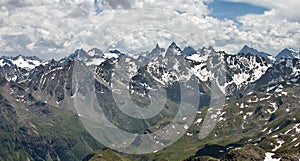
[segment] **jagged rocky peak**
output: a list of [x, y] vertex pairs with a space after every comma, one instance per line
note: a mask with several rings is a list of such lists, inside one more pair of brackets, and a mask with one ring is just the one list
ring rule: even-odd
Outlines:
[[209, 45], [208, 50], [213, 51], [215, 51], [213, 47], [211, 45], [210, 47]]
[[172, 42], [169, 47], [170, 48], [178, 48], [177, 44], [174, 42]]
[[198, 52], [196, 52], [193, 54], [186, 57], [186, 59], [191, 61], [200, 63], [200, 62], [204, 63], [204, 62], [208, 61], [208, 57], [213, 57], [221, 55], [218, 53], [220, 52], [216, 52], [214, 48], [211, 46], [210, 45], [207, 49], [207, 47], [203, 47], [203, 48], [198, 50]]
[[165, 49], [164, 48], [160, 48], [159, 44], [156, 44], [156, 47], [151, 51], [151, 55], [160, 54], [163, 52], [165, 52]]
[[69, 56], [68, 59], [77, 60], [84, 60], [89, 58], [90, 57], [86, 51], [82, 49], [77, 49], [74, 53]]
[[210, 45], [207, 49], [207, 47], [203, 47], [200, 51], [201, 54], [209, 54], [213, 52], [214, 54], [216, 52], [214, 48], [211, 46]]
[[155, 48], [149, 53], [150, 52], [141, 53], [140, 55], [144, 56], [145, 57], [150, 57], [154, 59], [156, 59], [160, 57], [160, 59], [168, 57], [171, 57], [176, 55], [179, 56], [177, 55], [182, 55], [184, 54], [182, 50], [177, 45], [175, 42], [173, 42], [168, 46], [167, 50], [164, 48], [162, 48], [158, 45], [160, 44], [156, 44]]
[[71, 54], [68, 58], [68, 59], [77, 60], [87, 60], [91, 58], [98, 57], [103, 57], [103, 53], [100, 49], [96, 48], [91, 49], [86, 52], [85, 50], [81, 48], [82, 49], [79, 49], [75, 50], [75, 52]]
[[179, 48], [175, 42], [172, 42], [170, 46], [168, 48], [166, 54], [167, 55], [171, 54], [176, 55], [181, 55], [182, 51], [180, 48], [180, 46]]
[[104, 53], [104, 52], [97, 48], [93, 48], [87, 51], [87, 53], [84, 49], [80, 48], [82, 49], [78, 49], [73, 53], [67, 57], [62, 59], [60, 62], [62, 63], [71, 60], [75, 60], [82, 61], [88, 66], [96, 65], [96, 66], [101, 64], [107, 60], [111, 59], [115, 59], [114, 60], [124, 56], [125, 54], [116, 49], [110, 50], [109, 51]]

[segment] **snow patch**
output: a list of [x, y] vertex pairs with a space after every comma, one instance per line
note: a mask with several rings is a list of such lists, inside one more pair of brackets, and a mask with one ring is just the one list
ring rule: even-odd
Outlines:
[[280, 161], [280, 157], [279, 159], [275, 159], [271, 157], [276, 154], [267, 152], [266, 154], [265, 152], [265, 156], [266, 156], [264, 160], [265, 161]]
[[241, 110], [242, 109], [245, 107], [243, 102], [240, 106]]
[[250, 75], [245, 73], [239, 73], [241, 74], [236, 74], [233, 76], [233, 80], [236, 85], [238, 86], [246, 82], [250, 77]]
[[188, 125], [184, 125], [184, 129], [188, 130], [187, 129], [190, 127]]
[[118, 54], [112, 53], [104, 53], [104, 57], [105, 59], [109, 59], [116, 58], [116, 59], [120, 56]]
[[106, 60], [102, 58], [94, 58], [96, 59], [92, 59], [91, 61], [86, 62], [86, 65], [88, 66], [95, 65], [100, 65], [101, 64]]
[[271, 98], [271, 96], [267, 96], [269, 97], [261, 98], [258, 100], [261, 101], [267, 100]]
[[294, 138], [291, 142], [295, 142], [298, 138]]
[[270, 104], [270, 106], [271, 104], [274, 109], [272, 112], [270, 109], [267, 109], [267, 111], [271, 114], [275, 113], [278, 109], [277, 105], [275, 104], [277, 103], [273, 103], [269, 102]]
[[300, 123], [297, 124], [292, 128], [295, 129], [297, 133], [300, 133], [300, 128], [297, 127], [300, 126]]
[[282, 140], [277, 140], [277, 143], [280, 145], [276, 145], [274, 149], [271, 151], [274, 152], [281, 148], [282, 146], [285, 142]]
[[196, 120], [195, 124], [199, 125], [202, 121], [202, 118], [200, 118]]

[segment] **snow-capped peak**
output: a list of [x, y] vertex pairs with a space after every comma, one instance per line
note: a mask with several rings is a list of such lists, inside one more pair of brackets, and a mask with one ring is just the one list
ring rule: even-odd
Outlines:
[[125, 55], [118, 50], [110, 50], [110, 51], [105, 53], [95, 47], [87, 52], [86, 51], [82, 49], [78, 49], [73, 53], [67, 57], [62, 59], [61, 62], [63, 62], [67, 60], [77, 60], [85, 62], [86, 65], [88, 66], [92, 66], [96, 65], [96, 66], [101, 64], [105, 61], [109, 59], [117, 59]]
[[159, 44], [156, 44], [156, 47], [151, 51], [151, 55], [159, 55], [163, 52], [165, 52], [165, 49], [164, 48], [160, 48]]
[[10, 66], [14, 66], [28, 70], [31, 70], [38, 66], [47, 64], [47, 62], [43, 61], [40, 59], [36, 57], [29, 57], [18, 55], [20, 56], [12, 57], [6, 57], [4, 56], [0, 58], [0, 66], [2, 67], [6, 65]]

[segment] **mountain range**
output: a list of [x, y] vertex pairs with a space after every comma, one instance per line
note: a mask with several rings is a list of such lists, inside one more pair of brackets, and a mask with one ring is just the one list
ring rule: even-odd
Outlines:
[[[211, 159], [232, 160], [236, 159], [241, 160], [246, 157], [255, 160], [264, 160], [268, 155], [272, 155], [283, 160], [298, 160], [300, 156], [299, 150], [300, 122], [300, 53], [290, 49], [284, 49], [275, 57], [268, 54], [246, 46], [236, 55], [231, 55], [221, 51], [216, 51], [212, 47], [195, 50], [189, 46], [182, 50], [173, 42], [166, 50], [158, 45], [150, 52], [138, 54], [123, 53], [115, 49], [105, 53], [96, 48], [86, 51], [79, 49], [69, 56], [59, 60], [44, 61], [36, 57], [8, 57], [4, 56], [0, 58], [0, 119], [1, 136], [0, 155], [0, 160], [84, 160], [108, 159], [113, 156], [117, 159], [144, 160], [164, 159], [171, 160], [207, 160]], [[151, 133], [161, 128], [169, 122], [174, 116], [170, 114], [176, 106], [166, 105], [160, 116], [145, 120], [136, 120], [126, 115], [111, 101], [112, 91], [118, 90], [118, 86], [113, 86], [111, 82], [115, 79], [128, 88], [139, 105], [147, 104], [150, 92], [158, 86], [166, 89], [168, 100], [174, 104], [179, 104], [181, 100], [178, 94], [178, 81], [182, 79], [191, 79], [195, 77], [199, 86], [200, 102], [196, 119], [185, 135], [174, 144], [161, 151], [139, 156], [122, 154], [112, 150], [105, 150], [104, 146], [97, 142], [84, 128], [79, 118], [85, 116], [78, 113], [74, 108], [74, 97], [82, 91], [76, 91], [72, 82], [75, 67], [77, 62], [81, 62], [95, 73], [95, 90], [98, 99], [103, 106], [107, 119], [122, 129], [137, 133]], [[215, 85], [224, 95], [225, 101], [223, 110], [216, 114], [217, 122], [215, 127], [206, 138], [199, 140], [197, 135], [213, 98], [212, 91]], [[130, 81], [125, 83], [121, 81], [121, 74], [114, 69], [124, 69]], [[125, 125], [123, 120], [128, 120]]]
[[[4, 67], [5, 65], [18, 67], [24, 69], [28, 71], [33, 69], [38, 66], [42, 65], [46, 65], [49, 61], [46, 61], [39, 58], [35, 56], [25, 56], [19, 55], [15, 57], [3, 56], [0, 59], [0, 67]], [[291, 48], [286, 48], [279, 52], [276, 56], [271, 56], [273, 55], [263, 52], [259, 51], [246, 45], [236, 54], [249, 54], [254, 55], [265, 58], [266, 60], [271, 61], [278, 61], [281, 59], [289, 58], [294, 59], [300, 59], [300, 53], [295, 50]], [[73, 59], [88, 61], [89, 63], [87, 64], [95, 65], [99, 65], [105, 61], [105, 58], [111, 57], [110, 56], [103, 57], [104, 53], [100, 50], [96, 48], [94, 48], [86, 52], [82, 49], [77, 50], [72, 54], [62, 59], [62, 60]], [[192, 47], [188, 46], [187, 48], [186, 46], [182, 52], [184, 55], [188, 56], [198, 53]], [[120, 51], [116, 50], [114, 51], [108, 51], [110, 52], [105, 55], [109, 55], [109, 53], [121, 53]]]

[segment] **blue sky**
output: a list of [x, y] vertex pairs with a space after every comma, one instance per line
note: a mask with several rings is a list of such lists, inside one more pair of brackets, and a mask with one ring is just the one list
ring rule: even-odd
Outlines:
[[[190, 35], [197, 48], [212, 46], [217, 50], [222, 50], [232, 54], [236, 53], [245, 45], [255, 48], [260, 51], [263, 51], [275, 55], [285, 48], [293, 48], [300, 51], [300, 15], [298, 11], [300, 4], [300, 0], [203, 0], [93, 0], [0, 0], [0, 55], [35, 55], [47, 59], [55, 58], [58, 59], [67, 56], [79, 48], [86, 50], [96, 47], [104, 50], [107, 44], [114, 43], [123, 45], [142, 46], [145, 44], [149, 44], [150, 40], [156, 39], [167, 42], [174, 36], [181, 39], [186, 35]], [[143, 34], [140, 31], [150, 23], [156, 28], [169, 26], [163, 30], [167, 31], [159, 35]], [[141, 17], [150, 15], [143, 15], [138, 11], [152, 9], [152, 13], [154, 17], [153, 22], [145, 22], [145, 26], [140, 26], [136, 28], [140, 23]], [[168, 13], [172, 13], [177, 10], [182, 15], [169, 20]], [[125, 38], [117, 42], [113, 42], [114, 35], [117, 37], [122, 35]], [[123, 22], [115, 22], [103, 29], [103, 25], [118, 19]], [[122, 30], [113, 26], [118, 23], [127, 29]], [[126, 13], [132, 13], [130, 17], [122, 16]], [[154, 15], [160, 12], [167, 13], [164, 15]], [[192, 22], [195, 27], [190, 27]], [[126, 32], [130, 31], [129, 36]], [[140, 38], [137, 42], [136, 37]], [[132, 30], [140, 30], [135, 32]]]
[[262, 7], [249, 4], [245, 3], [237, 2], [228, 2], [220, 0], [216, 0], [213, 2], [208, 4], [208, 7], [211, 9], [212, 13], [208, 15], [220, 19], [224, 19], [224, 18], [236, 20], [237, 17], [242, 16], [248, 14], [262, 14], [269, 9]]

